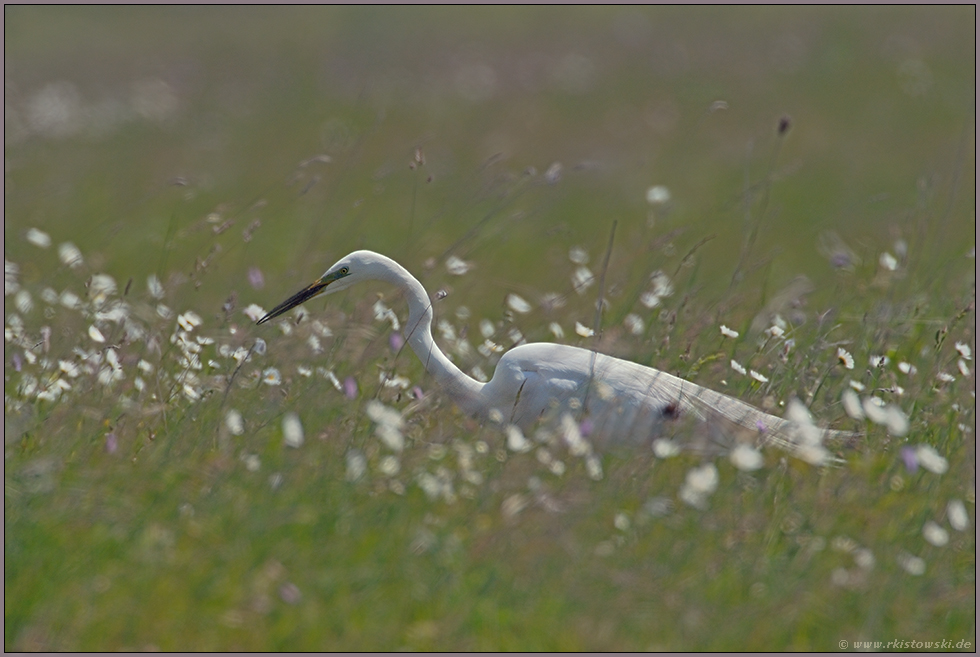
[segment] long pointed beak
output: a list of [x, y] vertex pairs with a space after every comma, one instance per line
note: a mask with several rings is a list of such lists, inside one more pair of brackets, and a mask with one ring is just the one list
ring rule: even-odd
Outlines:
[[321, 278], [302, 290], [292, 296], [274, 308], [256, 322], [260, 325], [272, 319], [285, 313], [291, 309], [320, 294], [332, 281]]

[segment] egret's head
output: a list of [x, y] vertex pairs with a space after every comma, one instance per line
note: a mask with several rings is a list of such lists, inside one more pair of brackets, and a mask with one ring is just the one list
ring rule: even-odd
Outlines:
[[370, 279], [375, 268], [374, 263], [368, 256], [372, 252], [358, 251], [347, 255], [329, 268], [321, 277], [274, 308], [259, 320], [256, 324], [262, 324], [319, 295], [333, 293], [347, 288], [359, 281]]

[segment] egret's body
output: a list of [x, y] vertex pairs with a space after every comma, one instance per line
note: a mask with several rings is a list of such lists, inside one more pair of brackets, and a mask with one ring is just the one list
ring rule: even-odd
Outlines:
[[741, 401], [658, 370], [582, 348], [550, 343], [521, 344], [501, 356], [491, 380], [484, 384], [464, 374], [435, 344], [431, 332], [433, 313], [431, 303], [421, 283], [394, 260], [370, 251], [356, 251], [338, 261], [318, 280], [269, 312], [258, 323], [263, 323], [320, 294], [339, 291], [365, 280], [381, 280], [402, 288], [410, 309], [405, 331], [409, 344], [443, 392], [467, 413], [485, 419], [498, 410], [503, 421], [526, 429], [543, 416], [568, 411], [591, 424], [592, 433], [600, 443], [622, 444], [643, 442], [666, 434], [668, 425], [686, 417], [702, 421], [715, 420], [776, 442], [792, 442], [793, 423], [761, 411]]

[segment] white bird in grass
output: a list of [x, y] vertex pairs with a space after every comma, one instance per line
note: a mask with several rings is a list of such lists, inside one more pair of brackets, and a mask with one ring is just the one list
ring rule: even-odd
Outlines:
[[431, 331], [433, 316], [432, 304], [422, 284], [393, 259], [368, 250], [358, 250], [341, 259], [313, 283], [274, 308], [256, 323], [262, 324], [319, 295], [344, 290], [361, 281], [380, 280], [401, 288], [409, 305], [409, 317], [406, 325], [407, 341], [442, 391], [467, 413], [486, 420], [498, 412], [504, 421], [526, 430], [542, 417], [556, 417], [570, 411], [574, 417], [591, 422], [590, 438], [609, 445], [642, 443], [674, 433], [671, 427], [684, 417], [704, 421], [720, 421], [716, 426], [753, 434], [762, 442], [774, 443], [797, 451], [806, 446], [818, 450], [811, 462], [829, 457], [820, 444], [823, 438], [841, 432], [825, 432], [803, 419], [782, 419], [764, 412], [744, 402], [658, 370], [582, 348], [552, 343], [523, 344], [510, 350], [500, 358], [491, 380], [484, 384], [464, 374], [434, 342]]

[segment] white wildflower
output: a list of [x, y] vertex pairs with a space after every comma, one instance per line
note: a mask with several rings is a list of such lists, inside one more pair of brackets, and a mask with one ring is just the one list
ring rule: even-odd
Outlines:
[[50, 248], [52, 241], [48, 234], [36, 228], [32, 227], [26, 232], [26, 238], [28, 242], [40, 248]]
[[949, 469], [948, 461], [942, 456], [930, 445], [922, 444], [916, 447], [915, 454], [918, 461], [925, 469], [935, 474], [942, 475]]
[[232, 354], [233, 359], [235, 360], [238, 365], [242, 364], [246, 359], [250, 359], [250, 355], [248, 350], [243, 347], [238, 347]]
[[80, 251], [72, 242], [66, 242], [61, 244], [58, 249], [59, 258], [64, 265], [74, 268], [83, 264], [83, 259]]
[[864, 414], [861, 402], [856, 392], [850, 389], [845, 389], [842, 395], [842, 404], [847, 415], [853, 419], [858, 420], [864, 419]]
[[4, 289], [4, 297], [13, 294], [19, 290], [20, 286], [18, 281], [19, 275], [19, 265], [10, 261], [5, 258], [4, 263], [4, 280], [5, 284]]
[[656, 457], [661, 459], [665, 459], [676, 456], [680, 453], [680, 447], [671, 440], [661, 438], [653, 441], [652, 446], [653, 452]]
[[941, 370], [935, 377], [940, 381], [947, 383], [955, 381], [955, 377]]
[[549, 184], [555, 184], [560, 181], [563, 167], [560, 162], [553, 162], [544, 173], [545, 181]]
[[868, 419], [873, 423], [882, 425], [886, 424], [888, 417], [886, 410], [886, 403], [881, 399], [877, 397], [866, 397], [863, 401], [863, 410]]
[[244, 434], [244, 423], [243, 418], [240, 412], [234, 409], [230, 409], [226, 414], [225, 420], [225, 424], [230, 433], [237, 436]]
[[564, 337], [564, 332], [561, 326], [556, 322], [551, 322], [549, 325], [550, 332], [554, 335], [556, 339], [560, 339]]
[[588, 475], [592, 480], [597, 481], [603, 479], [603, 471], [599, 457], [593, 453], [589, 453], [586, 457], [585, 461], [586, 471]]
[[566, 297], [554, 292], [548, 292], [541, 296], [541, 306], [549, 310], [553, 310], [566, 306]]
[[401, 451], [404, 446], [404, 439], [401, 432], [404, 427], [404, 421], [401, 414], [396, 410], [389, 407], [376, 400], [371, 400], [366, 406], [366, 414], [376, 425], [376, 434], [388, 447], [396, 451]]
[[645, 329], [645, 322], [640, 316], [634, 313], [629, 313], [624, 319], [623, 324], [632, 335], [642, 335]]
[[562, 438], [569, 448], [569, 453], [573, 456], [582, 456], [591, 453], [591, 445], [582, 435], [578, 424], [570, 413], [564, 413], [561, 419], [561, 428]]
[[395, 374], [388, 374], [384, 372], [379, 372], [379, 382], [386, 387], [402, 389], [402, 390], [406, 389], [411, 385], [411, 381], [406, 377]]
[[594, 275], [589, 268], [583, 265], [583, 266], [578, 267], [572, 276], [572, 282], [573, 288], [579, 295], [584, 294], [595, 281]]
[[948, 544], [949, 540], [949, 533], [934, 521], [931, 520], [926, 522], [923, 528], [923, 535], [928, 542], [934, 546], [938, 547], [942, 547]]
[[445, 263], [446, 268], [449, 274], [457, 276], [461, 276], [467, 274], [473, 267], [473, 263], [465, 261], [455, 255], [451, 255], [447, 259]]
[[396, 331], [400, 330], [400, 324], [398, 319], [394, 312], [381, 301], [377, 300], [373, 306], [374, 315], [376, 320], [380, 321], [387, 320], [391, 323], [392, 329]]
[[481, 334], [484, 338], [488, 338], [492, 336], [495, 332], [496, 328], [491, 320], [487, 319], [482, 319], [480, 322], [480, 330]]
[[918, 557], [903, 552], [898, 555], [897, 560], [900, 566], [909, 574], [915, 576], [920, 576], [924, 574], [926, 569], [926, 564], [924, 560]]
[[889, 357], [885, 355], [873, 355], [869, 357], [869, 361], [870, 365], [874, 368], [885, 367], [890, 361]]
[[733, 359], [730, 362], [731, 368], [740, 374], [744, 376], [747, 372], [743, 366]]
[[628, 514], [624, 512], [619, 512], [615, 515], [613, 524], [616, 529], [624, 532], [629, 530], [631, 523]]
[[188, 332], [192, 331], [195, 327], [200, 326], [203, 322], [202, 318], [194, 312], [189, 310], [177, 316], [177, 322], [184, 330]]
[[59, 369], [69, 377], [72, 378], [77, 378], [82, 372], [82, 371], [78, 364], [70, 361], [60, 360], [58, 362]]
[[487, 338], [477, 349], [478, 352], [485, 357], [489, 357], [492, 353], [500, 353], [504, 351], [503, 347], [488, 339]]
[[400, 470], [400, 462], [396, 456], [388, 455], [381, 458], [378, 463], [378, 470], [383, 474], [387, 476], [395, 476]]
[[894, 256], [887, 252], [883, 252], [879, 258], [879, 263], [881, 267], [889, 271], [895, 271], [897, 267], [898, 263], [897, 259]]
[[32, 298], [29, 292], [24, 289], [20, 289], [15, 296], [14, 303], [19, 312], [26, 315], [30, 313], [34, 306]]
[[647, 291], [642, 294], [640, 298], [641, 304], [650, 309], [654, 308], [660, 305], [661, 301], [661, 296], [653, 292]]
[[297, 413], [293, 412], [288, 412], [284, 414], [282, 421], [282, 429], [284, 438], [284, 442], [288, 447], [298, 448], [302, 446], [304, 442], [304, 430], [300, 419]]
[[773, 324], [767, 331], [772, 337], [777, 338], [781, 338], [785, 334], [785, 330], [779, 326]]
[[953, 499], [948, 503], [947, 510], [947, 516], [950, 524], [953, 529], [959, 531], [964, 531], [969, 528], [970, 523], [967, 511], [963, 502], [958, 499]]
[[864, 399], [863, 408], [864, 412], [868, 419], [875, 423], [887, 426], [889, 433], [896, 436], [902, 436], [907, 433], [909, 426], [908, 419], [898, 406], [891, 404], [887, 404], [879, 398], [875, 397], [869, 397]]
[[719, 477], [717, 469], [712, 462], [693, 469], [688, 472], [685, 479], [685, 483], [695, 492], [703, 494], [711, 494], [717, 489], [719, 481]]
[[968, 361], [972, 359], [972, 352], [970, 346], [964, 343], [960, 342], [955, 342], [955, 348], [963, 359]]
[[723, 336], [731, 338], [738, 338], [740, 333], [735, 330], [731, 329], [725, 325], [720, 325], [720, 331]]
[[646, 192], [646, 199], [649, 204], [654, 205], [662, 205], [668, 203], [672, 197], [669, 190], [665, 185], [656, 185], [648, 188]]
[[512, 425], [508, 425], [505, 429], [508, 449], [514, 452], [523, 453], [529, 451], [534, 445], [525, 438], [519, 427]]
[[886, 419], [885, 424], [889, 434], [893, 436], [900, 437], [904, 436], [908, 433], [909, 427], [909, 420], [903, 411], [897, 406], [893, 404], [889, 404], [886, 408]]
[[399, 452], [404, 449], [404, 437], [400, 429], [394, 426], [386, 424], [378, 424], [375, 428], [375, 434], [381, 441], [385, 445], [391, 450]]
[[760, 373], [754, 370], [750, 370], [749, 374], [752, 378], [761, 383], [766, 383], [770, 380]]
[[969, 367], [964, 359], [959, 359], [957, 363], [957, 367], [963, 376], [970, 376], [971, 371]]
[[195, 387], [190, 384], [184, 384], [182, 390], [186, 398], [190, 401], [195, 402], [201, 399], [201, 394]]
[[898, 363], [898, 368], [901, 373], [908, 375], [913, 375], [917, 372], [917, 368], [909, 363], [904, 361]]
[[576, 321], [575, 326], [575, 331], [579, 336], [586, 337], [592, 337], [595, 333], [593, 329], [587, 327], [580, 323], [581, 322]]
[[268, 313], [260, 306], [254, 303], [252, 303], [241, 311], [253, 322], [256, 322]]
[[527, 301], [518, 295], [512, 293], [507, 296], [506, 301], [509, 308], [515, 312], [525, 314], [531, 311], [532, 307]]
[[77, 309], [81, 307], [82, 303], [79, 297], [71, 291], [66, 290], [61, 293], [59, 298], [60, 304], [69, 309]]
[[267, 385], [272, 386], [279, 386], [282, 382], [281, 374], [277, 368], [269, 367], [263, 371], [262, 381]]
[[853, 357], [849, 352], [842, 348], [838, 348], [837, 353], [837, 357], [839, 361], [843, 364], [846, 369], [851, 370], [854, 368], [854, 361]]
[[314, 332], [322, 338], [331, 337], [333, 334], [331, 329], [318, 320], [313, 320], [311, 323], [311, 327]]
[[859, 548], [853, 551], [853, 558], [856, 565], [863, 570], [871, 570], [874, 566], [876, 562], [873, 552], [867, 548]]
[[850, 387], [857, 392], [861, 392], [865, 390], [865, 385], [853, 379], [849, 381]]
[[151, 297], [158, 300], [163, 298], [165, 295], [165, 291], [159, 278], [155, 274], [151, 274], [147, 280], [147, 285], [148, 291]]
[[732, 451], [730, 455], [730, 459], [733, 465], [737, 468], [744, 471], [752, 471], [757, 470], [763, 466], [764, 462], [762, 454], [757, 450], [751, 446], [746, 444], [738, 444]]
[[510, 520], [517, 516], [529, 504], [529, 500], [523, 495], [519, 494], [513, 494], [506, 498], [501, 505], [501, 513], [505, 520]]
[[114, 295], [117, 291], [117, 286], [116, 282], [110, 275], [104, 274], [94, 274], [89, 281], [89, 296], [98, 303], [102, 302], [109, 296]]
[[589, 254], [583, 247], [575, 246], [570, 249], [569, 254], [569, 259], [574, 263], [580, 265], [584, 265], [588, 263], [589, 259]]
[[708, 497], [717, 489], [719, 481], [718, 470], [712, 462], [699, 467], [691, 469], [687, 474], [680, 492], [680, 499], [694, 508], [705, 508]]
[[89, 337], [95, 342], [100, 343], [105, 343], [106, 339], [100, 330], [93, 325], [89, 327], [88, 332]]
[[367, 461], [364, 455], [359, 450], [352, 449], [347, 452], [345, 459], [346, 463], [346, 479], [350, 482], [354, 482], [360, 479], [365, 473], [367, 469]]
[[831, 458], [829, 451], [821, 445], [806, 444], [799, 447], [795, 454], [800, 459], [812, 465], [817, 466], [826, 464]]

